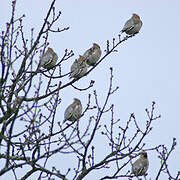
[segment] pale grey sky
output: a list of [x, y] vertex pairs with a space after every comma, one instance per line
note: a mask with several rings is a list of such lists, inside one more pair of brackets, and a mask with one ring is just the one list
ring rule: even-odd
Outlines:
[[[70, 26], [68, 31], [61, 33], [51, 34], [49, 41], [51, 46], [58, 53], [59, 57], [62, 57], [66, 48], [74, 51], [75, 55], [71, 60], [71, 62], [91, 46], [94, 41], [101, 45], [103, 52], [106, 48], [106, 40], [112, 41], [113, 37], [117, 38], [119, 32], [123, 26], [126, 20], [130, 18], [132, 13], [138, 13], [144, 23], [139, 34], [117, 47], [118, 53], [113, 53], [92, 72], [86, 77], [76, 82], [76, 86], [83, 87], [87, 86], [89, 81], [93, 78], [96, 82], [95, 85], [88, 93], [92, 93], [95, 88], [100, 98], [103, 98], [107, 90], [109, 79], [109, 67], [113, 67], [114, 71], [114, 84], [120, 87], [119, 91], [111, 97], [111, 103], [114, 103], [116, 108], [116, 117], [120, 118], [124, 121], [128, 119], [130, 113], [134, 112], [139, 123], [143, 123], [147, 120], [145, 112], [145, 108], [150, 107], [152, 101], [156, 101], [156, 112], [161, 114], [161, 119], [153, 124], [153, 130], [146, 140], [147, 148], [161, 144], [165, 144], [170, 147], [173, 137], [176, 137], [178, 144], [172, 156], [168, 161], [170, 169], [175, 173], [179, 170], [180, 148], [179, 118], [180, 96], [180, 76], [179, 45], [180, 39], [179, 34], [180, 24], [179, 20], [180, 16], [180, 0], [153, 0], [149, 1], [139, 0], [132, 1], [108, 0], [57, 0], [56, 5], [56, 9], [62, 11], [62, 16], [56, 25], [61, 27]], [[34, 27], [37, 33], [41, 27], [42, 23], [50, 4], [51, 0], [17, 0], [17, 15], [26, 14], [24, 21], [24, 28], [26, 35], [30, 35], [30, 28]], [[69, 105], [74, 97], [79, 97], [85, 107], [87, 100], [87, 92], [80, 92], [68, 87], [68, 92], [62, 91], [62, 108], [60, 108], [58, 118], [63, 119], [63, 113], [66, 106]], [[4, 27], [4, 25], [10, 16], [11, 2], [6, 0], [1, 0], [0, 23], [0, 27]], [[160, 165], [157, 154], [149, 153], [150, 165], [148, 172], [148, 179], [155, 176]], [[100, 173], [96, 172], [86, 176], [86, 180], [98, 179]], [[61, 165], [62, 159], [57, 157], [57, 164]], [[64, 72], [70, 70], [70, 64]], [[103, 143], [99, 149], [104, 150]], [[103, 156], [103, 153], [98, 156]]]

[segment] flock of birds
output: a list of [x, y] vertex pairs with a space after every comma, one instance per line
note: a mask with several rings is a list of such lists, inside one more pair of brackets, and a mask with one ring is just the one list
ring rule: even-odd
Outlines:
[[[88, 70], [88, 67], [93, 66], [95, 65], [100, 58], [102, 52], [100, 47], [97, 43], [93, 43], [93, 46], [86, 51], [85, 52], [82, 56], [80, 55], [79, 54], [79, 58], [75, 60], [73, 64], [71, 65], [71, 69], [70, 78], [74, 78], [75, 79], [80, 78], [84, 76]], [[64, 113], [64, 119], [63, 124], [67, 121], [69, 121], [73, 122], [77, 120], [81, 117], [82, 111], [82, 105], [80, 100], [76, 98], [74, 98], [74, 102], [67, 107]], [[147, 154], [144, 150], [140, 154], [140, 158], [135, 161], [132, 166], [132, 173], [136, 176], [140, 176], [145, 175], [148, 169], [149, 163], [148, 159]], [[142, 26], [142, 22], [140, 18], [137, 14], [132, 14], [132, 16], [129, 20], [128, 19], [124, 25], [123, 30], [122, 28], [121, 33], [125, 33], [129, 35], [131, 35], [135, 34], [139, 32]], [[58, 59], [58, 58], [57, 54], [53, 51], [53, 49], [49, 47], [45, 53], [41, 56], [40, 63], [40, 67], [42, 67], [46, 69], [51, 69], [55, 66]]]

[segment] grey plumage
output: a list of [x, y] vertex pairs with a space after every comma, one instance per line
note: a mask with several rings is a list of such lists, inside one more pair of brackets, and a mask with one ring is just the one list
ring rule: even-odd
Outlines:
[[40, 67], [42, 67], [46, 69], [50, 69], [54, 67], [55, 66], [58, 59], [58, 57], [56, 53], [54, 52], [52, 48], [48, 48], [48, 49], [42, 56], [40, 60]]
[[142, 151], [139, 159], [138, 159], [133, 163], [132, 168], [132, 174], [134, 174], [136, 176], [140, 176], [145, 175], [146, 171], [147, 172], [149, 165], [148, 156], [147, 158], [147, 153], [144, 151]]
[[142, 26], [142, 22], [140, 18], [137, 14], [133, 14], [131, 18], [128, 20], [126, 22], [122, 30], [121, 29], [122, 34], [124, 32], [129, 35], [135, 34], [139, 32]]
[[68, 120], [69, 121], [73, 121], [71, 122], [75, 121], [80, 118], [80, 117], [82, 113], [82, 105], [80, 100], [76, 98], [74, 98], [74, 102], [66, 108], [65, 112], [64, 113], [64, 119], [63, 123]]
[[74, 78], [76, 79], [81, 77], [84, 76], [85, 72], [86, 73], [88, 69], [87, 60], [88, 59], [80, 55], [78, 59], [75, 60], [71, 67], [71, 71], [70, 78]]
[[95, 43], [93, 43], [93, 46], [89, 49], [86, 51], [84, 51], [86, 52], [82, 55], [88, 59], [87, 62], [88, 65], [90, 66], [94, 66], [96, 63], [100, 58], [101, 54], [101, 50], [99, 45]]

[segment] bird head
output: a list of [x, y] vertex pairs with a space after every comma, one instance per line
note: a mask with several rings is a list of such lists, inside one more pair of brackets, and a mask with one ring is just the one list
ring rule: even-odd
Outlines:
[[134, 13], [133, 15], [132, 13], [132, 17], [135, 18], [140, 19], [139, 15], [138, 15]]
[[140, 157], [143, 158], [147, 159], [148, 155], [147, 157], [147, 152], [143, 151], [140, 153]]
[[87, 62], [88, 59], [83, 56], [79, 55], [79, 59], [77, 59], [83, 61]]
[[81, 102], [78, 98], [74, 98], [74, 103], [79, 104], [81, 104]]
[[52, 52], [54, 52], [52, 48], [48, 47], [48, 50], [47, 51], [52, 54], [54, 53]]
[[100, 48], [100, 47], [97, 43], [93, 43], [93, 47], [96, 48]]

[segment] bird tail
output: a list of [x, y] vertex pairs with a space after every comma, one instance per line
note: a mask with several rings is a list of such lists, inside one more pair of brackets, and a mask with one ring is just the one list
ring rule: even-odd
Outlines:
[[69, 80], [72, 80], [74, 78], [70, 76], [69, 75]]
[[70, 79], [68, 80], [70, 80], [74, 79], [73, 78], [71, 71], [68, 78]]

